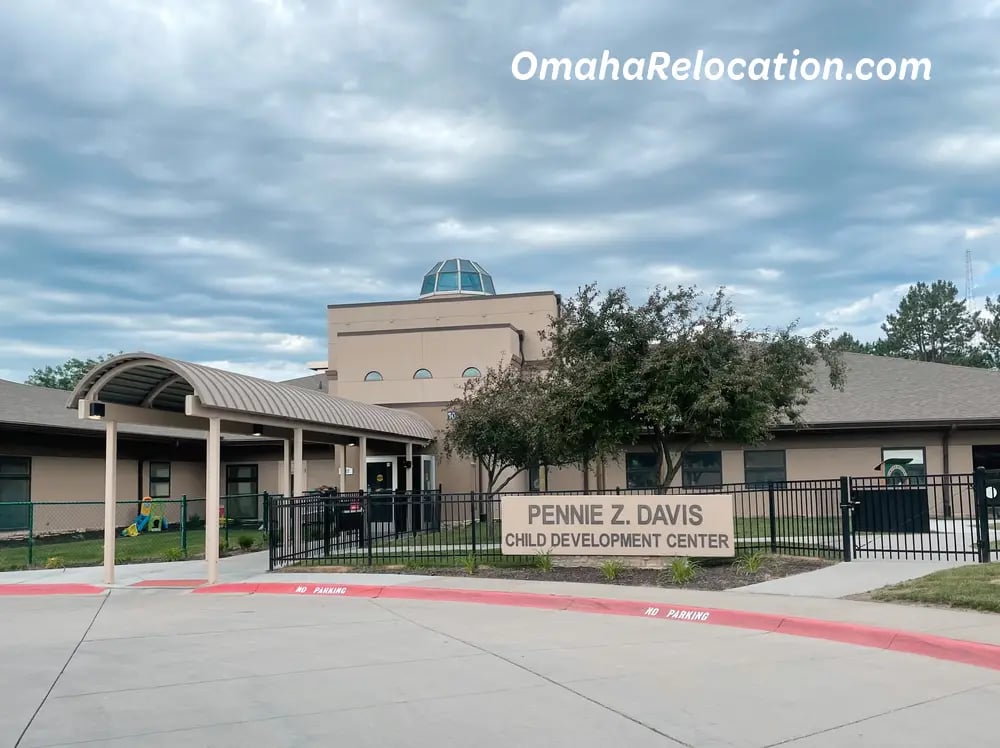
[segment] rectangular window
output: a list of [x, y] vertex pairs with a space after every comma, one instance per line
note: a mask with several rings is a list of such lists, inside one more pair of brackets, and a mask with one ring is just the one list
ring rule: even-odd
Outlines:
[[225, 506], [228, 519], [235, 520], [259, 519], [258, 482], [258, 466], [254, 464], [235, 464], [226, 466], [226, 497]]
[[653, 452], [628, 452], [626, 456], [626, 487], [630, 489], [653, 488], [657, 487], [657, 454]]
[[883, 473], [888, 484], [897, 484], [901, 485], [926, 483], [926, 471], [925, 450], [921, 447], [916, 448], [882, 448], [882, 459]]
[[744, 481], [749, 486], [765, 486], [769, 483], [783, 483], [787, 480], [786, 473], [786, 458], [784, 450], [748, 450], [743, 452], [744, 466]]
[[30, 457], [0, 457], [0, 531], [15, 531], [28, 529], [30, 507], [21, 504], [30, 501]]
[[541, 466], [537, 464], [529, 466], [528, 473], [528, 490], [532, 492], [539, 492], [541, 489], [541, 477], [542, 473]]
[[151, 462], [149, 465], [149, 496], [152, 498], [169, 498], [171, 494], [170, 482], [171, 470], [170, 462]]
[[684, 487], [722, 486], [722, 451], [704, 451], [702, 452], [685, 452], [682, 458], [682, 483]]

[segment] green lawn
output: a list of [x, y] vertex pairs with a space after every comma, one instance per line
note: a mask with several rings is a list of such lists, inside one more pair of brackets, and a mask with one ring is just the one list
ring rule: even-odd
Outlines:
[[[776, 535], [780, 542], [780, 538], [821, 537], [841, 537], [841, 525], [840, 518], [836, 516], [819, 517], [777, 517], [776, 522]], [[736, 519], [735, 527], [737, 539], [753, 538], [771, 538], [770, 520], [766, 517], [741, 517]]]
[[[841, 537], [840, 517], [788, 517], [777, 519], [776, 532], [780, 544], [782, 538], [821, 537]], [[407, 534], [383, 541], [379, 545], [396, 547], [468, 545], [472, 544], [472, 524], [468, 524], [436, 531]], [[770, 537], [770, 523], [768, 517], [736, 518], [735, 527], [737, 539], [759, 538], [766, 539]], [[499, 544], [501, 540], [501, 522], [494, 521], [484, 524], [476, 523], [475, 530], [477, 544]]]
[[[25, 541], [0, 543], [0, 570], [10, 570], [30, 568], [91, 566], [101, 564], [103, 560], [103, 537], [89, 535], [55, 539], [39, 538], [35, 540], [30, 567], [28, 560], [28, 547]], [[187, 554], [183, 552], [180, 532], [143, 533], [134, 537], [117, 537], [115, 545], [117, 564], [182, 560], [186, 558], [200, 558], [204, 556], [205, 529], [193, 529], [186, 532]], [[244, 535], [253, 538], [257, 550], [266, 549], [266, 542], [261, 532], [246, 528], [230, 528], [228, 548], [239, 549], [238, 539]], [[220, 530], [220, 540], [225, 543], [225, 528]]]
[[889, 602], [906, 602], [945, 606], [989, 612], [1000, 613], [1000, 563], [968, 565], [946, 570], [900, 584], [873, 591], [870, 596], [874, 600]]

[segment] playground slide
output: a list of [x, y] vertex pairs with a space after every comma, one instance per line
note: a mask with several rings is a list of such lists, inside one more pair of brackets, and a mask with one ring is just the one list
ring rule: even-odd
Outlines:
[[[152, 512], [152, 499], [149, 497], [144, 497], [141, 504], [140, 511], [134, 522], [122, 531], [122, 536], [135, 536], [143, 532], [150, 530], [150, 523], [154, 518]], [[162, 516], [162, 504], [159, 516], [155, 517], [156, 521], [152, 530], [166, 529], [166, 523]]]

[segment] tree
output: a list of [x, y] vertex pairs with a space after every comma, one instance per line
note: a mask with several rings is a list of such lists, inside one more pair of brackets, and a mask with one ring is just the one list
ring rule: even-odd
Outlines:
[[983, 357], [975, 341], [980, 314], [970, 311], [959, 297], [958, 287], [949, 281], [938, 280], [929, 285], [922, 281], [910, 287], [900, 302], [896, 312], [887, 316], [882, 328], [886, 335], [885, 346], [890, 355], [922, 361], [978, 366], [983, 365]]
[[73, 358], [56, 367], [48, 366], [41, 368], [35, 368], [25, 381], [26, 384], [55, 389], [71, 391], [87, 373], [95, 367], [113, 357], [121, 354], [120, 353], [111, 353], [91, 359], [82, 360], [78, 358]]
[[474, 460], [485, 469], [487, 481], [486, 491], [491, 494], [501, 491], [521, 472], [536, 464], [562, 465], [558, 451], [561, 441], [555, 429], [555, 421], [549, 417], [549, 404], [555, 402], [547, 393], [545, 377], [525, 376], [519, 363], [501, 363], [497, 367], [489, 369], [479, 377], [466, 379], [462, 396], [449, 404], [456, 416], [449, 420], [442, 445], [445, 455], [457, 455]]
[[863, 343], [848, 332], [844, 332], [831, 342], [831, 347], [839, 351], [845, 352], [864, 353], [870, 353], [872, 343]]
[[885, 356], [892, 355], [888, 348], [884, 339], [880, 339], [870, 342], [863, 342], [858, 339], [849, 332], [845, 332], [830, 342], [830, 348], [837, 351], [872, 355]]
[[558, 451], [567, 464], [575, 464], [586, 471], [591, 463], [617, 457], [623, 444], [633, 443], [636, 437], [634, 418], [645, 392], [637, 386], [640, 369], [662, 324], [662, 308], [655, 294], [639, 309], [632, 306], [623, 288], [613, 289], [600, 298], [595, 284], [580, 289], [576, 297], [565, 300], [560, 315], [550, 320], [550, 327], [540, 333], [549, 346], [546, 357], [548, 406], [562, 439]]
[[987, 295], [985, 300], [984, 309], [985, 314], [977, 318], [977, 328], [981, 341], [981, 350], [982, 366], [989, 368], [996, 369], [1000, 368], [1000, 297], [993, 299]]
[[552, 395], [566, 400], [551, 410], [573, 418], [562, 426], [575, 436], [562, 457], [573, 451], [577, 460], [618, 456], [622, 447], [651, 437], [658, 455], [658, 481], [661, 488], [670, 484], [679, 470], [683, 453], [695, 443], [729, 440], [752, 445], [768, 440], [776, 425], [801, 423], [801, 408], [815, 388], [816, 369], [821, 362], [828, 367], [831, 386], [843, 387], [844, 367], [838, 351], [831, 346], [826, 330], [806, 338], [794, 334], [794, 324], [774, 332], [740, 329], [735, 313], [721, 288], [704, 303], [695, 288], [679, 287], [671, 292], [658, 287], [641, 306], [632, 306], [624, 289], [614, 289], [600, 299], [593, 285], [585, 287], [566, 303], [562, 319], [554, 320], [548, 337]]

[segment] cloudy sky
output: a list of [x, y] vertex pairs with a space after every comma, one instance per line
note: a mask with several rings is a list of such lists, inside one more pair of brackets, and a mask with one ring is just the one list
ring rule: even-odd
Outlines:
[[[654, 283], [727, 284], [749, 323], [831, 326], [869, 339], [908, 283], [947, 277], [964, 290], [965, 249], [973, 249], [979, 297], [1000, 292], [990, 267], [1000, 262], [1000, 8], [999, 0], [774, 0], [767, 3], [646, 0], [78, 0], [3, 0], [0, 23], [0, 377], [22, 380], [33, 367], [119, 350], [146, 350], [276, 378], [300, 375], [306, 361], [325, 358], [325, 306], [330, 303], [415, 297], [424, 271], [442, 257], [476, 258], [493, 273], [499, 292], [550, 289], [570, 294], [582, 283], [624, 284], [638, 294]], [[930, 82], [516, 81], [510, 61], [521, 49], [548, 56], [650, 55], [770, 56], [795, 50], [814, 57], [929, 57], [934, 65]]]

